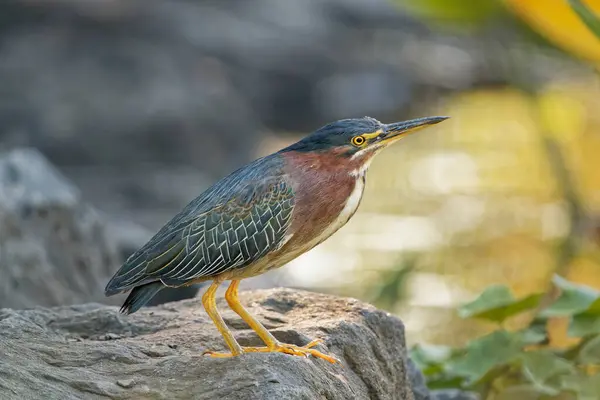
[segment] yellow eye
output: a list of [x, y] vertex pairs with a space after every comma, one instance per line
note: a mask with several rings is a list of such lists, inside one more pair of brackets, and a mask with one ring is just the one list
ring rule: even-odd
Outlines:
[[356, 136], [352, 138], [352, 144], [356, 146], [362, 146], [365, 142], [366, 141], [364, 137], [360, 136]]

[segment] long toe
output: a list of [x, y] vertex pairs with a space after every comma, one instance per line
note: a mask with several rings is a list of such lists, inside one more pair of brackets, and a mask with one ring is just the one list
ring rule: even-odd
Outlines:
[[[312, 348], [322, 342], [322, 340], [318, 339], [312, 341], [305, 346], [299, 346], [291, 344], [281, 343], [276, 343], [276, 345], [272, 347], [243, 347], [243, 353], [268, 353], [277, 352], [297, 356], [306, 357], [311, 356], [323, 359], [331, 363], [339, 363], [338, 359], [332, 356], [330, 356]], [[222, 352], [206, 351], [202, 354], [215, 358], [228, 358], [237, 356], [239, 354], [234, 354], [230, 352]]]
[[311, 356], [323, 359], [331, 363], [337, 363], [340, 361], [334, 357], [325, 354], [319, 351], [311, 348], [322, 342], [320, 340], [316, 340], [311, 342], [305, 346], [299, 346], [291, 344], [282, 343], [278, 343], [275, 347], [268, 350], [271, 352], [280, 352], [292, 355], [298, 356], [302, 356], [306, 357]]
[[[340, 361], [336, 358], [320, 352], [321, 351], [309, 348], [315, 346], [319, 343], [313, 343], [315, 344], [310, 343], [307, 345], [302, 347], [290, 344], [283, 343], [280, 345], [284, 352], [288, 352], [285, 350], [291, 350], [294, 355], [308, 357], [309, 355], [314, 357], [321, 358], [324, 360], [328, 361], [333, 364], [334, 364]], [[287, 354], [292, 354], [291, 352]]]

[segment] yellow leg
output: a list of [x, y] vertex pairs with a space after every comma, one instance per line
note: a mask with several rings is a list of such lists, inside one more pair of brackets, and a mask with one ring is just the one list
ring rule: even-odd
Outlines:
[[[265, 343], [267, 347], [243, 347], [243, 352], [280, 352], [293, 355], [302, 356], [306, 356], [310, 355], [321, 358], [333, 363], [337, 361], [334, 357], [329, 356], [311, 348], [321, 342], [321, 340], [313, 340], [307, 345], [302, 347], [290, 344], [281, 343], [255, 318], [243, 307], [238, 298], [238, 292], [239, 280], [233, 280], [226, 292], [225, 297], [231, 309], [239, 315], [257, 334]], [[223, 354], [211, 353], [216, 357], [226, 357], [234, 354]]]
[[242, 354], [243, 350], [239, 344], [235, 339], [233, 335], [226, 325], [223, 319], [217, 309], [215, 295], [218, 288], [221, 282], [215, 280], [202, 296], [202, 303], [207, 313], [223, 337], [226, 343], [230, 349], [233, 356]]

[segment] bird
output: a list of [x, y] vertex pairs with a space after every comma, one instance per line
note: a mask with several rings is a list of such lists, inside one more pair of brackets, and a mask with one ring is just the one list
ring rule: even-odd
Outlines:
[[[241, 303], [237, 295], [240, 281], [283, 266], [326, 240], [350, 220], [359, 206], [365, 189], [366, 173], [375, 155], [393, 143], [420, 129], [442, 122], [449, 117], [434, 116], [387, 124], [370, 117], [344, 119], [327, 124], [300, 140], [274, 153], [258, 159], [238, 169], [215, 183], [186, 206], [157, 232], [145, 245], [130, 255], [106, 285], [105, 296], [131, 291], [119, 311], [128, 314], [136, 312], [164, 287], [176, 288], [211, 281], [201, 299], [204, 309], [224, 339], [230, 352], [205, 351], [206, 355], [223, 358], [256, 352], [274, 352], [306, 357], [311, 356], [335, 363], [337, 359], [314, 348], [321, 340], [314, 340], [303, 346], [279, 342]], [[231, 281], [224, 296], [229, 307], [242, 318], [266, 345], [261, 347], [241, 347], [216, 308], [216, 291], [224, 281]]]

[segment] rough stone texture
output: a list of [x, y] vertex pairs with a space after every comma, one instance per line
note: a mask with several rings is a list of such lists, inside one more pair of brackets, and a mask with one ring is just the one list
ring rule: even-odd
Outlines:
[[121, 261], [117, 244], [108, 234], [106, 225], [96, 211], [80, 201], [78, 190], [67, 181], [35, 150], [16, 150], [0, 156], [0, 271], [2, 275], [0, 282], [0, 307], [24, 308], [39, 305], [51, 306], [103, 300], [103, 285]]
[[[326, 341], [317, 348], [341, 359], [341, 363], [333, 365], [321, 359], [295, 357], [282, 354], [248, 354], [238, 358], [216, 359], [201, 355], [204, 350], [224, 350], [224, 342], [202, 309], [199, 298], [146, 309], [129, 316], [119, 315], [116, 308], [92, 304], [59, 308], [16, 311], [8, 309], [0, 310], [0, 399], [28, 399], [37, 398], [66, 400], [73, 399], [293, 399], [358, 399], [413, 400], [408, 377], [403, 325], [397, 318], [358, 301], [287, 289], [272, 289], [261, 291], [241, 293], [241, 300], [280, 340], [301, 345], [314, 338], [322, 338]], [[219, 304], [225, 319], [242, 345], [260, 345], [259, 339], [220, 299]]]
[[425, 377], [412, 360], [408, 357], [408, 372], [409, 378], [412, 384], [412, 387], [415, 400], [432, 400], [430, 391], [426, 385]]

